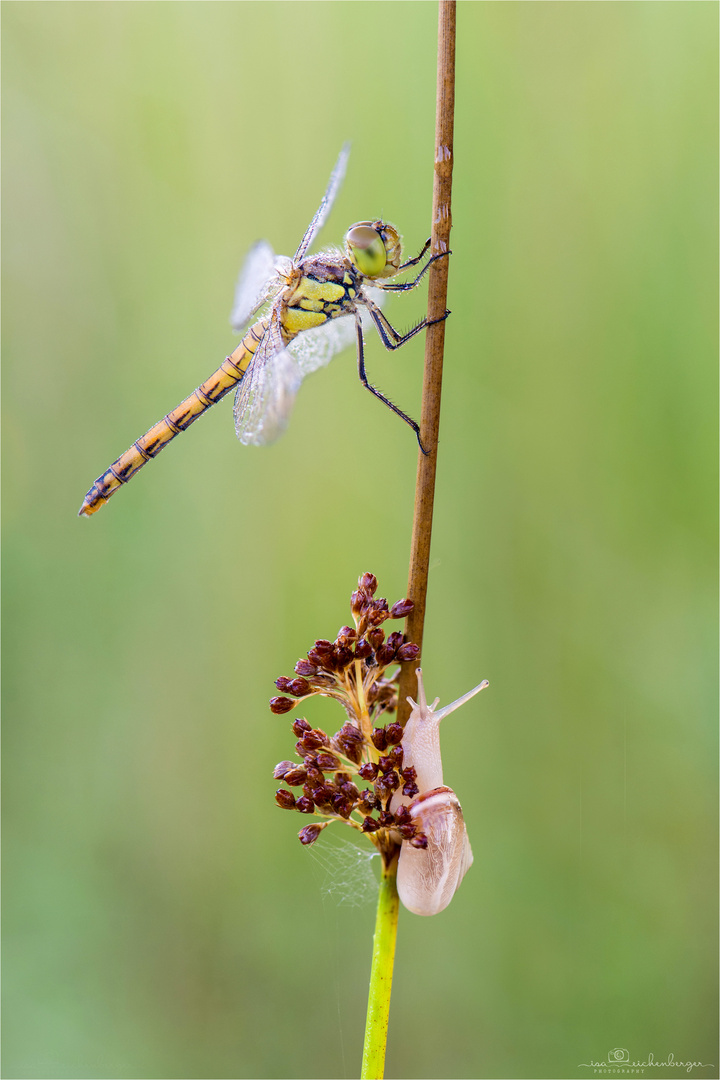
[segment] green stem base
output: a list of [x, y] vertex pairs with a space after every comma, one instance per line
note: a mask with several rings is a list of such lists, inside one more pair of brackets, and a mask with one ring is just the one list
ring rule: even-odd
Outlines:
[[388, 873], [383, 874], [380, 886], [373, 946], [367, 1017], [362, 1062], [361, 1080], [383, 1080], [394, 960], [397, 932], [399, 901], [396, 884], [397, 860]]

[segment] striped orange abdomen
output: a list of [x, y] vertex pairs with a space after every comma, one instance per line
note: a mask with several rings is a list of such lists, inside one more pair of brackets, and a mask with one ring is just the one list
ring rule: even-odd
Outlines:
[[212, 375], [188, 397], [139, 439], [98, 478], [88, 492], [79, 511], [79, 516], [90, 516], [103, 506], [115, 491], [129, 480], [149, 461], [160, 453], [163, 448], [238, 384], [244, 375], [268, 325], [268, 319], [263, 319], [252, 326], [234, 351]]

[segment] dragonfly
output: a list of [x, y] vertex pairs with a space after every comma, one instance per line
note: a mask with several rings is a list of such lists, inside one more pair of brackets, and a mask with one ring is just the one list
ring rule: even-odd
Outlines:
[[147, 463], [230, 391], [235, 389], [234, 415], [237, 436], [244, 445], [262, 445], [274, 441], [285, 429], [300, 385], [307, 375], [328, 363], [332, 357], [355, 340], [359, 377], [363, 385], [414, 430], [421, 450], [425, 453], [418, 424], [368, 381], [364, 357], [364, 329], [373, 323], [386, 349], [396, 350], [433, 322], [448, 318], [448, 311], [438, 320], [423, 319], [408, 332], [401, 335], [380, 310], [386, 292], [407, 292], [418, 285], [434, 261], [450, 254], [448, 250], [429, 256], [413, 280], [395, 284], [388, 280], [423, 262], [432, 242], [428, 239], [418, 256], [403, 262], [401, 238], [395, 226], [381, 220], [357, 222], [346, 232], [343, 251], [336, 248], [313, 255], [307, 254], [330, 212], [346, 172], [350, 148], [346, 143], [338, 158], [321, 202], [292, 258], [275, 255], [267, 241], [257, 242], [247, 256], [237, 282], [230, 321], [234, 331], [244, 334], [240, 343], [213, 374], [126, 451], [97, 478], [84, 499], [78, 516], [92, 516]]

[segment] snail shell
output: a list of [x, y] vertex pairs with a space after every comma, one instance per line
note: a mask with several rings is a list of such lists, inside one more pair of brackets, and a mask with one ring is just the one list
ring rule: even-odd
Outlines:
[[400, 898], [407, 909], [418, 915], [435, 915], [447, 907], [473, 861], [473, 857], [465, 825], [461, 806], [454, 792], [445, 785], [419, 795], [410, 805], [410, 817], [418, 823], [421, 831], [427, 836], [428, 846], [424, 849], [414, 847], [407, 841], [403, 841], [398, 868], [397, 885]]
[[403, 733], [404, 767], [413, 766], [416, 771], [419, 794], [412, 800], [400, 795], [394, 796], [391, 806], [392, 811], [403, 803], [408, 804], [410, 815], [429, 840], [426, 848], [415, 848], [407, 839], [402, 843], [398, 866], [397, 885], [400, 898], [406, 908], [418, 915], [433, 915], [443, 910], [449, 903], [473, 860], [460, 802], [452, 789], [444, 785], [439, 736], [439, 724], [442, 719], [487, 686], [486, 680], [458, 700], [435, 713], [439, 698], [428, 706], [422, 680], [422, 671], [418, 668], [418, 703], [408, 698], [413, 710]]

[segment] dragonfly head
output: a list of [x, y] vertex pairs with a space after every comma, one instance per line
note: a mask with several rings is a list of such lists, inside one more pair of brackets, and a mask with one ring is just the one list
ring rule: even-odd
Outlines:
[[379, 220], [355, 223], [345, 235], [345, 248], [349, 259], [364, 276], [371, 278], [387, 278], [397, 274], [401, 262], [402, 250], [400, 236], [394, 226]]

